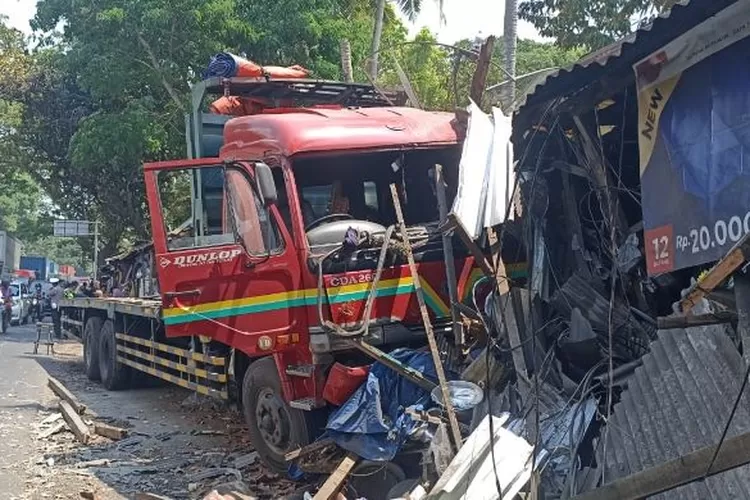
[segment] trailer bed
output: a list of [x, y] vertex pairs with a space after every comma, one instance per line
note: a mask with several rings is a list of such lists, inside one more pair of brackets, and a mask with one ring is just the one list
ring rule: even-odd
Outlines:
[[161, 305], [161, 301], [157, 299], [148, 299], [125, 297], [105, 297], [101, 298], [83, 297], [77, 297], [72, 299], [61, 299], [59, 304], [61, 308], [70, 308], [93, 309], [103, 310], [111, 313], [115, 312], [153, 319], [160, 319]]

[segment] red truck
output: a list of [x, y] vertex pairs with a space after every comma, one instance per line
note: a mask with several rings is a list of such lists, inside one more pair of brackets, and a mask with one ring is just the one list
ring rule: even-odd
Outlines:
[[[151, 258], [158, 297], [73, 298], [62, 303], [67, 328], [82, 339], [87, 375], [112, 390], [127, 388], [134, 372], [143, 372], [207, 395], [240, 401], [256, 449], [267, 465], [280, 472], [287, 470], [284, 454], [314, 439], [327, 404], [322, 395], [333, 362], [351, 364], [361, 356], [349, 339], [362, 334], [367, 342], [385, 349], [407, 345], [424, 345], [424, 332], [407, 262], [391, 230], [396, 218], [388, 185], [397, 184], [428, 307], [438, 331], [451, 332], [450, 312], [441, 239], [436, 229], [439, 218], [433, 174], [436, 163], [443, 166], [449, 187], [449, 203], [455, 193], [461, 138], [452, 113], [430, 112], [391, 104], [398, 96], [385, 96], [370, 86], [329, 82], [237, 78], [208, 80], [194, 88], [193, 109], [188, 121], [190, 159], [146, 164], [144, 170], [153, 241]], [[266, 103], [248, 116], [231, 117], [204, 112], [207, 96], [213, 94]], [[466, 296], [479, 275], [467, 253], [457, 246], [455, 260], [459, 299]]]

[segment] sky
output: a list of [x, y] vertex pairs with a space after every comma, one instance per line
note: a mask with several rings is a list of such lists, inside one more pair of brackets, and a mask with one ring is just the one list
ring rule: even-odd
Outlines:
[[[504, 0], [444, 0], [444, 11], [447, 23], [441, 26], [437, 0], [423, 0], [422, 12], [414, 24], [404, 19], [405, 24], [409, 27], [411, 36], [416, 34], [422, 27], [426, 26], [436, 33], [439, 41], [450, 44], [464, 38], [472, 38], [476, 36], [501, 35], [503, 30], [503, 24]], [[37, 0], [0, 0], [0, 14], [8, 16], [10, 25], [26, 33], [30, 33], [29, 21], [34, 15]], [[538, 33], [529, 23], [520, 21], [518, 30], [519, 38], [529, 38], [540, 40]]]

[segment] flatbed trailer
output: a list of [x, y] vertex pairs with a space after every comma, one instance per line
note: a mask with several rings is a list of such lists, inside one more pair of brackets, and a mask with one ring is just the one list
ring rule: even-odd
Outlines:
[[[201, 394], [226, 400], [230, 398], [230, 377], [226, 370], [230, 366], [229, 351], [223, 355], [213, 355], [207, 351], [207, 344], [193, 339], [163, 339], [163, 326], [161, 322], [161, 304], [159, 300], [131, 298], [85, 298], [61, 299], [62, 323], [66, 332], [79, 339], [84, 345], [84, 359], [89, 378], [100, 379], [103, 372], [110, 373], [117, 369], [118, 364], [128, 368], [118, 370], [124, 373], [115, 380], [103, 380], [106, 387], [114, 389], [125, 389], [138, 382], [135, 372], [141, 372]], [[103, 335], [111, 335], [105, 342], [114, 341], [114, 349], [108, 344], [101, 346]]]

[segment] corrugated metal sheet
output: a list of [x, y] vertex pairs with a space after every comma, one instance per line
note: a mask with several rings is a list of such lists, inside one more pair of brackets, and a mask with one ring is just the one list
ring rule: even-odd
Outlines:
[[[746, 366], [739, 353], [720, 325], [687, 329], [661, 330], [657, 340], [651, 344], [651, 352], [643, 357], [643, 365], [636, 370], [620, 403], [616, 405], [608, 426], [605, 478], [608, 482], [651, 467], [698, 449], [718, 442], [741, 384]], [[711, 499], [750, 498], [750, 464], [710, 477], [704, 482], [694, 482], [661, 495], [662, 498]], [[728, 437], [750, 431], [750, 391], [746, 390], [730, 428]]]
[[522, 113], [525, 106], [537, 104], [559, 96], [568, 95], [579, 90], [600, 79], [608, 73], [632, 72], [632, 65], [680, 35], [738, 0], [683, 0], [668, 11], [623, 39], [586, 56], [570, 67], [556, 71], [548, 75], [545, 80], [526, 95], [525, 100], [518, 108], [518, 113]]

